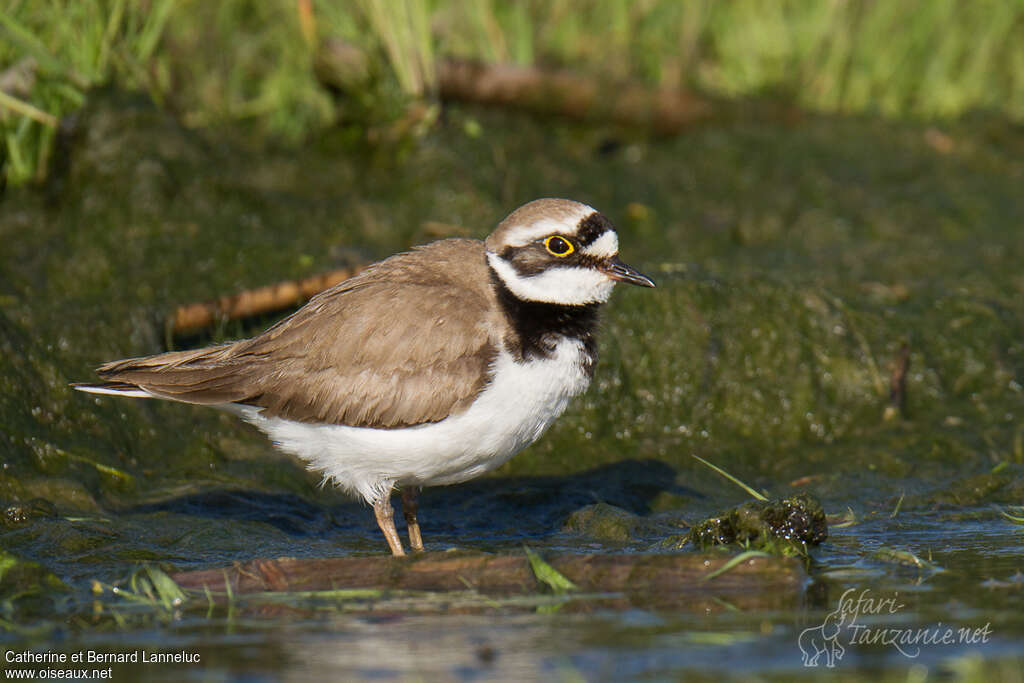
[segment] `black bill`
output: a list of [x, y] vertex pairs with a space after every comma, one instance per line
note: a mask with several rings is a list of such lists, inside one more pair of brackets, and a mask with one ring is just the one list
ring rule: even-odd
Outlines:
[[656, 285], [652, 280], [630, 266], [624, 263], [615, 256], [603, 264], [601, 268], [610, 278], [616, 281], [623, 282], [640, 286], [654, 288]]

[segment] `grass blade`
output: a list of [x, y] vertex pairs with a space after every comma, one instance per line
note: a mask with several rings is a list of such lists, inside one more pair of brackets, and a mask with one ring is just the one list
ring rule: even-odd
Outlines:
[[733, 557], [719, 568], [704, 576], [703, 581], [707, 581], [719, 576], [741, 564], [747, 560], [758, 557], [772, 557], [769, 553], [754, 550], [750, 550], [741, 553]]
[[50, 127], [56, 127], [58, 123], [58, 118], [37, 108], [30, 104], [0, 91], [0, 109], [4, 108]]
[[757, 500], [764, 502], [768, 501], [768, 498], [729, 473], [695, 454], [691, 454], [692, 457], [743, 489], [750, 495]]
[[528, 547], [524, 546], [531, 568], [538, 581], [547, 585], [556, 593], [562, 593], [579, 589], [575, 584], [545, 561], [535, 552]]

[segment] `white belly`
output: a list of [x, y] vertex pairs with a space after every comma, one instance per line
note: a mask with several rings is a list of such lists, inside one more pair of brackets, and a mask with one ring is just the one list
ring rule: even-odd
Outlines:
[[588, 388], [587, 355], [579, 340], [562, 338], [551, 358], [518, 363], [503, 350], [494, 362], [492, 381], [467, 411], [435, 423], [397, 429], [378, 429], [333, 425], [317, 425], [261, 416], [259, 408], [236, 406], [232, 408], [264, 432], [284, 451], [297, 455], [345, 489], [371, 502], [390, 492], [394, 485], [438, 485], [462, 482], [496, 468], [537, 439], [564, 410], [571, 398]]

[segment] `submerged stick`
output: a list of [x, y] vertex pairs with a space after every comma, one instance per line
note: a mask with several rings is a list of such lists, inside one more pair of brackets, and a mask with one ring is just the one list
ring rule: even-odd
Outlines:
[[234, 295], [222, 297], [215, 300], [179, 306], [168, 318], [167, 325], [172, 335], [185, 335], [197, 332], [224, 320], [235, 320], [282, 310], [300, 305], [320, 292], [348, 279], [362, 270], [364, 266], [338, 269], [300, 280], [283, 281], [273, 285], [247, 290]]
[[[341, 589], [365, 589], [445, 592], [472, 589], [482, 593], [505, 595], [538, 593], [541, 588], [526, 554], [492, 554], [470, 551], [432, 552], [400, 558], [385, 555], [316, 559], [257, 559], [228, 568], [183, 572], [172, 577], [181, 588], [218, 595], [269, 592], [300, 592]], [[797, 595], [802, 589], [807, 576], [801, 563], [795, 557], [755, 556], [726, 567], [733, 557], [719, 553], [637, 554], [580, 554], [560, 553], [546, 558], [548, 564], [585, 593], [641, 593], [659, 601], [701, 593]]]

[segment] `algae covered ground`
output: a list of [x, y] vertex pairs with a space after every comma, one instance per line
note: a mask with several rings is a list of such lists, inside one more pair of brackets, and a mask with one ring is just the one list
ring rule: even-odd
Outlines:
[[[585, 128], [480, 109], [449, 107], [427, 135], [369, 146], [353, 131], [337, 127], [302, 151], [257, 148], [240, 136], [188, 131], [141, 99], [112, 92], [95, 96], [57, 141], [52, 177], [40, 189], [9, 189], [0, 201], [0, 479], [0, 636], [6, 649], [127, 651], [145, 647], [201, 652], [204, 668], [115, 665], [115, 677], [327, 675], [538, 678], [791, 677], [825, 672], [826, 657], [805, 666], [801, 633], [826, 623], [849, 591], [894, 601], [878, 612], [848, 600], [838, 676], [901, 680], [939, 675], [979, 680], [1011, 676], [1024, 653], [1021, 509], [1024, 499], [1024, 132], [1001, 119], [978, 116], [938, 127], [863, 118], [733, 116], [672, 138], [645, 138], [610, 128]], [[749, 496], [691, 457], [702, 457], [774, 497], [813, 493], [830, 516], [829, 539], [810, 551], [810, 585], [795, 604], [751, 611], [727, 604], [706, 612], [659, 608], [658, 595], [628, 611], [553, 605], [406, 608], [393, 602], [286, 604], [243, 614], [162, 600], [160, 572], [222, 566], [259, 557], [318, 557], [382, 551], [369, 510], [340, 496], [231, 416], [188, 406], [84, 396], [68, 388], [106, 360], [252, 333], [271, 320], [225, 323], [200, 340], [170, 338], [163, 321], [174, 306], [369, 260], [442, 236], [484, 236], [510, 209], [541, 195], [572, 197], [602, 209], [620, 228], [623, 258], [657, 280], [657, 291], [617, 291], [606, 311], [596, 382], [541, 441], [486, 479], [425, 493], [421, 510], [428, 548], [604, 550], [675, 552], [664, 541]], [[948, 627], [967, 629], [977, 637], [900, 649], [877, 633]], [[604, 524], [581, 523], [580, 510], [605, 503]], [[892, 379], [903, 358], [908, 369], [894, 396]]]

